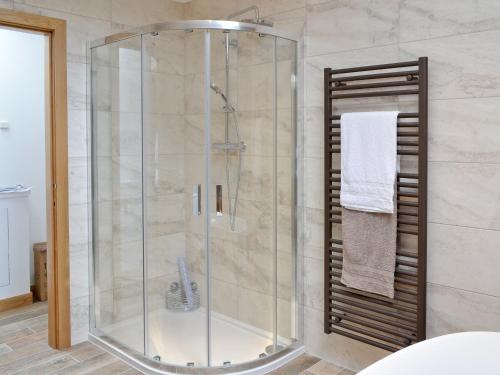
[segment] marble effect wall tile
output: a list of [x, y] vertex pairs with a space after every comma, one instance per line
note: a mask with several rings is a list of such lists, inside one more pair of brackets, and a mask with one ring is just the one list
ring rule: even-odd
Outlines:
[[307, 257], [322, 260], [324, 256], [324, 210], [306, 207], [304, 210], [304, 256]]
[[497, 313], [500, 309], [500, 298], [478, 293], [474, 293], [458, 289], [432, 284], [428, 284], [427, 311], [427, 336], [433, 337], [445, 334], [467, 331], [489, 331], [493, 330], [500, 325], [500, 314]]
[[159, 237], [146, 238], [146, 249], [148, 264], [148, 277], [153, 278], [163, 276], [177, 276], [177, 257], [185, 256], [186, 252], [185, 234], [182, 232]]
[[71, 253], [70, 262], [70, 282], [71, 294], [72, 298], [86, 297], [89, 293], [89, 273], [84, 271], [88, 269], [88, 264], [89, 258], [87, 248], [82, 251], [74, 252]]
[[146, 203], [146, 213], [145, 222], [146, 234], [153, 237], [176, 233], [183, 232], [184, 230], [184, 209], [183, 194], [171, 194], [164, 196], [155, 196], [147, 198]]
[[307, 7], [305, 39], [306, 55], [311, 56], [343, 51], [397, 43], [398, 39], [398, 8], [399, 2], [395, 0], [372, 0], [368, 2], [360, 0], [351, 1], [342, 0], [338, 1], [331, 1]]
[[[65, 13], [74, 14], [100, 19], [109, 20], [111, 19], [111, 0], [91, 0], [84, 2], [77, 0], [23, 0], [24, 3], [36, 7], [60, 11]], [[19, 0], [15, 0], [16, 2], [20, 2]]]
[[193, 0], [186, 4], [184, 12], [186, 19], [224, 19], [231, 13], [239, 9], [237, 2], [233, 0], [224, 0], [215, 2], [203, 0]]
[[480, 31], [488, 30], [500, 27], [500, 8], [498, 2], [490, 0], [466, 0], [452, 3], [444, 1], [421, 0], [417, 2], [409, 0], [402, 0], [400, 7], [400, 18], [401, 26], [400, 37], [402, 42], [426, 39], [457, 34], [463, 34]]
[[430, 101], [429, 106], [429, 122], [433, 125], [429, 127], [429, 160], [434, 161], [469, 162], [494, 163], [500, 163], [500, 140], [497, 134], [500, 130], [498, 119], [500, 115], [500, 98], [481, 98], [477, 99], [441, 100]]
[[170, 20], [182, 19], [183, 13], [182, 4], [172, 1], [144, 0], [139, 3], [132, 0], [110, 0], [111, 4], [112, 20], [115, 22], [133, 26], [137, 26]]
[[177, 75], [184, 75], [185, 71], [185, 51], [186, 33], [183, 31], [171, 30], [173, 31], [163, 31], [156, 36], [148, 35], [143, 38], [145, 56], [143, 58], [144, 69], [150, 72]]
[[490, 264], [500, 264], [500, 254], [496, 246], [500, 241], [500, 231], [477, 229], [437, 224], [428, 224], [428, 282], [485, 294], [500, 297], [500, 281], [496, 267], [491, 267]]
[[317, 270], [321, 270], [324, 265], [323, 260], [305, 257], [304, 260], [304, 305], [306, 306], [320, 311], [324, 309], [324, 277], [323, 273]]
[[297, 9], [304, 8], [306, 4], [306, 0], [276, 0], [272, 1], [262, 0], [237, 0], [238, 9], [242, 9], [249, 6], [254, 5], [258, 6], [260, 11], [260, 15], [267, 18], [269, 15], [273, 15]]
[[500, 165], [494, 164], [459, 163], [446, 163], [430, 162], [429, 167], [429, 177], [428, 216], [429, 222], [464, 226], [487, 229], [500, 229], [500, 209], [498, 200], [494, 198], [497, 194], [497, 187], [500, 179]]
[[88, 202], [88, 178], [87, 171], [88, 173], [87, 157], [70, 157], [68, 161], [69, 176], [68, 177], [69, 181], [68, 182], [69, 204], [72, 205], [84, 204]]
[[305, 158], [305, 163], [304, 178], [307, 183], [309, 188], [305, 190], [305, 206], [311, 208], [322, 209], [324, 205], [323, 183], [324, 177], [324, 162], [322, 159], [314, 158]]
[[73, 345], [80, 342], [88, 340], [89, 324], [89, 296], [83, 296], [81, 297], [71, 298], [70, 302], [71, 322], [71, 340]]
[[180, 75], [170, 75], [155, 73], [146, 73], [144, 79], [144, 99], [144, 111], [149, 113], [171, 115], [180, 115], [184, 114], [184, 78]]
[[[265, 294], [245, 288], [239, 288], [238, 293], [238, 319], [244, 322], [268, 331], [272, 331], [272, 308], [273, 310], [272, 298], [270, 294]], [[255, 306], [259, 306], [259, 313], [256, 313]]]
[[70, 219], [69, 221], [70, 249], [80, 249], [85, 248], [88, 244], [89, 239], [88, 232], [88, 207], [86, 203], [84, 204], [74, 204], [69, 206], [69, 215]]
[[68, 128], [68, 158], [77, 157], [87, 157], [87, 144], [88, 140], [87, 129], [87, 112], [82, 110], [69, 110], [68, 113], [68, 123], [72, 124]]
[[86, 111], [86, 104], [87, 100], [86, 93], [87, 88], [86, 83], [86, 69], [87, 69], [85, 64], [68, 62], [67, 67], [68, 95], [68, 110], [82, 110]]
[[185, 150], [183, 141], [185, 132], [184, 119], [184, 115], [161, 115], [149, 113], [145, 114], [143, 119], [144, 127], [143, 126], [144, 147], [143, 151], [145, 155], [183, 155]]

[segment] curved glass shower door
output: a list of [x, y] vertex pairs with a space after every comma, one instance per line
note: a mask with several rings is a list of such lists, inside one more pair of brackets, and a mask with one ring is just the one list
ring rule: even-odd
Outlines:
[[258, 361], [293, 345], [300, 335], [297, 320], [295, 199], [295, 98], [296, 42], [269, 34], [250, 31], [183, 27], [176, 23], [172, 29], [151, 31], [93, 47], [91, 53], [92, 135], [92, 177], [93, 281], [92, 332], [162, 365], [171, 365], [170, 372], [181, 372], [182, 367], [224, 367]]
[[109, 337], [139, 352], [144, 352], [144, 316], [143, 227], [142, 154], [141, 36], [131, 38], [92, 49], [91, 79], [92, 109], [92, 198], [93, 270], [93, 325]]
[[[187, 32], [183, 30], [171, 30], [143, 35], [143, 74], [144, 188], [145, 200], [144, 223], [145, 248], [146, 356], [176, 365], [203, 367], [208, 366], [208, 318], [209, 311], [207, 275], [206, 221], [207, 203], [207, 162], [205, 150], [204, 67], [204, 40], [207, 33], [201, 30]], [[193, 50], [189, 52], [185, 47], [191, 40], [198, 46], [196, 59]]]

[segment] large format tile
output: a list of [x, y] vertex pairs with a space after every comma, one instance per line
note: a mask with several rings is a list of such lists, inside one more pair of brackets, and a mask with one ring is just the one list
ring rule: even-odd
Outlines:
[[89, 256], [87, 251], [73, 252], [70, 257], [70, 281], [71, 297], [74, 298], [88, 296], [89, 292]]
[[112, 8], [112, 21], [118, 23], [134, 26], [140, 26], [152, 23], [163, 22], [169, 20], [181, 19], [183, 14], [182, 4], [174, 1], [148, 0], [143, 0], [139, 2], [132, 0], [111, 0]]
[[500, 42], [500, 30], [495, 30], [440, 38], [400, 44], [400, 59], [405, 60], [425, 56], [429, 56], [429, 99], [440, 99], [496, 96], [500, 95], [500, 71], [497, 66], [500, 58], [500, 52], [497, 47]]
[[304, 306], [318, 310], [323, 310], [324, 308], [324, 271], [324, 261], [322, 260], [305, 257], [304, 260]]
[[151, 72], [178, 75], [184, 75], [185, 69], [185, 49], [186, 33], [182, 30], [169, 30], [159, 33], [158, 35], [150, 34], [143, 37], [143, 51], [144, 49], [143, 61], [144, 69]]
[[305, 206], [310, 208], [321, 209], [324, 207], [324, 189], [323, 185], [324, 179], [324, 163], [323, 159], [315, 158], [305, 158], [305, 174], [304, 178], [307, 184], [307, 188], [305, 190]]
[[326, 2], [309, 7], [307, 11], [305, 39], [306, 51], [306, 56], [312, 56], [329, 53], [397, 43], [398, 39], [398, 0], [372, 0], [368, 1], [360, 0], [339, 0]]
[[[244, 288], [238, 288], [238, 319], [243, 322], [264, 330], [272, 331], [273, 308], [272, 295], [261, 293]], [[254, 308], [259, 305], [258, 309]]]
[[143, 87], [144, 95], [144, 111], [148, 113], [171, 115], [180, 115], [184, 113], [184, 77], [181, 75], [177, 75], [158, 73], [147, 73], [144, 77], [144, 83]]
[[307, 130], [304, 135], [304, 156], [307, 158], [324, 158], [324, 111], [322, 107], [307, 107], [305, 110], [305, 127]]
[[311, 208], [307, 207], [304, 210], [304, 256], [320, 260], [324, 259], [324, 209]]
[[77, 204], [69, 206], [69, 219], [70, 249], [81, 249], [87, 246], [89, 241], [88, 230], [88, 206], [85, 202], [85, 204]]
[[500, 26], [500, 2], [493, 0], [464, 0], [451, 2], [447, 1], [421, 0], [417, 1], [409, 0], [401, 0], [400, 5], [400, 38], [402, 42], [426, 39], [449, 35], [462, 34], [479, 31], [489, 30]]
[[429, 224], [428, 229], [428, 281], [435, 284], [439, 284], [500, 297], [500, 279], [497, 268], [491, 265], [500, 264], [500, 253], [497, 248], [500, 241], [500, 231], [496, 231], [459, 227], [437, 224]]
[[42, 8], [50, 9], [84, 16], [107, 20], [111, 20], [111, 0], [89, 0], [83, 2], [79, 0], [23, 0], [25, 4]]
[[[238, 9], [242, 9], [249, 6], [253, 5], [257, 5], [259, 8], [261, 17], [266, 17], [277, 13], [281, 13], [301, 8], [304, 8], [306, 4], [306, 0], [275, 0], [271, 1], [265, 0], [237, 0], [235, 1], [238, 5]], [[248, 16], [253, 16], [250, 12]]]
[[428, 284], [427, 293], [427, 333], [428, 337], [433, 337], [445, 334], [467, 331], [497, 331], [500, 326], [500, 298], [491, 296], [433, 284]]
[[87, 157], [70, 157], [68, 161], [68, 170], [69, 174], [68, 179], [69, 204], [83, 204], [87, 203], [88, 199], [88, 173]]
[[436, 161], [471, 162], [490, 163], [500, 163], [500, 137], [497, 136], [500, 130], [500, 124], [498, 120], [500, 116], [500, 98], [479, 98], [475, 99], [441, 100], [434, 100], [429, 103], [429, 160]]
[[145, 204], [145, 235], [152, 237], [154, 237], [182, 232], [184, 231], [184, 194], [168, 194], [170, 195], [147, 197]]
[[86, 102], [87, 104], [87, 97], [86, 70], [87, 72], [86, 64], [68, 62], [67, 66], [68, 96], [68, 110], [82, 110], [86, 111], [87, 109]]
[[239, 9], [237, 1], [231, 0], [221, 0], [216, 2], [203, 0], [195, 0], [188, 2], [185, 6], [185, 15], [186, 19], [226, 19], [227, 15]]
[[87, 133], [87, 112], [83, 110], [69, 110], [68, 113], [68, 157], [87, 157], [87, 144], [88, 140]]
[[[81, 296], [83, 297], [72, 298], [70, 303], [71, 319], [71, 340], [73, 346], [88, 339], [89, 325], [89, 296]], [[82, 272], [88, 272], [86, 269]]]
[[452, 163], [430, 162], [429, 168], [428, 184], [429, 188], [428, 203], [428, 218], [430, 222], [456, 225], [488, 229], [500, 229], [500, 204], [498, 188], [500, 181], [500, 164]]

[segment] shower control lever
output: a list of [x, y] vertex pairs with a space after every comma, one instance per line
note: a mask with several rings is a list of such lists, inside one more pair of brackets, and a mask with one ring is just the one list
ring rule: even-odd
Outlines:
[[222, 185], [216, 185], [216, 216], [223, 216], [222, 203]]
[[196, 184], [193, 188], [192, 199], [192, 210], [193, 216], [200, 216], [201, 214], [201, 186], [200, 184]]

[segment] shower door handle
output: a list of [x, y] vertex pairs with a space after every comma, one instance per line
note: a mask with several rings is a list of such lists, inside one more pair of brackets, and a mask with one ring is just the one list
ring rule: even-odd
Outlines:
[[196, 184], [193, 188], [192, 199], [192, 210], [193, 216], [200, 216], [201, 214], [201, 186], [200, 184]]
[[222, 201], [222, 185], [216, 185], [216, 216], [223, 216]]

